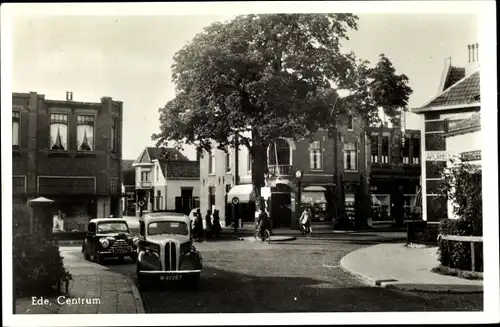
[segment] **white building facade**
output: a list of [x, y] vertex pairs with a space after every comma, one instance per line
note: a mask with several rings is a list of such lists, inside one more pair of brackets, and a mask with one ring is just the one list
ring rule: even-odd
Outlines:
[[430, 223], [438, 223], [440, 219], [453, 217], [451, 204], [438, 194], [438, 185], [445, 167], [450, 164], [450, 159], [455, 158], [464, 159], [473, 163], [480, 163], [482, 143], [480, 133], [480, 112], [481, 108], [480, 93], [480, 68], [477, 51], [478, 45], [469, 45], [469, 64], [465, 67], [451, 66], [451, 60], [447, 60], [437, 95], [423, 106], [412, 110], [414, 112], [421, 115], [422, 123], [422, 152], [423, 156], [422, 169], [422, 219]]

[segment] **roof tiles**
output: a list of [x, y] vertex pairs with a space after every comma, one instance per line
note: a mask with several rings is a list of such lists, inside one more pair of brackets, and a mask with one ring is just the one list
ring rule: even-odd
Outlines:
[[464, 105], [474, 103], [479, 101], [480, 97], [480, 74], [479, 70], [474, 73], [462, 79], [447, 89], [422, 108], [441, 107], [445, 106], [460, 105]]

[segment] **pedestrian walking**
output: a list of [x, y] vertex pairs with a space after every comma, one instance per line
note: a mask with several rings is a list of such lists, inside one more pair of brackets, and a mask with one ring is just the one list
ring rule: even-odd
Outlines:
[[205, 217], [206, 226], [205, 227], [205, 239], [207, 239], [212, 236], [212, 232], [213, 228], [212, 229], [212, 224], [211, 217], [212, 219], [211, 210], [207, 210], [207, 213]]
[[216, 238], [220, 238], [221, 227], [219, 214], [219, 210], [215, 209], [217, 210], [214, 210], [213, 219], [213, 232], [216, 237]]
[[199, 242], [203, 233], [203, 221], [201, 213], [199, 209], [196, 212], [196, 216], [194, 224], [194, 231], [195, 241], [197, 241]]

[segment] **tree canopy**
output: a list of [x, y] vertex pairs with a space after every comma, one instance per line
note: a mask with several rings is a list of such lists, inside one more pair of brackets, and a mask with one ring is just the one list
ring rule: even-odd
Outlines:
[[[279, 137], [290, 138], [296, 140], [309, 137], [320, 127], [330, 127], [336, 123], [334, 115], [330, 115], [334, 106], [336, 114], [353, 107], [358, 110], [366, 122], [376, 121], [378, 108], [382, 106], [390, 117], [396, 117], [398, 112], [405, 109], [412, 89], [407, 86], [408, 78], [404, 75], [397, 75], [391, 61], [384, 54], [373, 68], [368, 62], [357, 60], [354, 53], [343, 52], [341, 42], [348, 39], [348, 32], [357, 29], [357, 16], [350, 14], [268, 14], [264, 15], [243, 15], [224, 23], [215, 23], [206, 28], [175, 54], [172, 69], [172, 79], [176, 87], [176, 96], [160, 110], [160, 132], [151, 137], [160, 145], [172, 141], [194, 145], [197, 149], [210, 151], [213, 141], [217, 142], [219, 149], [225, 149], [229, 146], [246, 145], [252, 156], [252, 179], [258, 193], [263, 183], [266, 166], [268, 145]], [[340, 101], [333, 85], [337, 88], [350, 90], [352, 95]]]

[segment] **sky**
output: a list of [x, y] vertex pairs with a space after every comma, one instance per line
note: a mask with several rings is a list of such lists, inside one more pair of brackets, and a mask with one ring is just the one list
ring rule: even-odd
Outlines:
[[[44, 16], [26, 16], [15, 18], [12, 27], [13, 56], [12, 77], [12, 92], [35, 91], [49, 99], [65, 100], [65, 91], [72, 91], [74, 101], [99, 102], [101, 97], [108, 96], [123, 103], [123, 159], [136, 159], [146, 146], [154, 146], [150, 135], [159, 131], [158, 110], [174, 97], [175, 86], [171, 80], [171, 68], [174, 54], [206, 26], [213, 22], [228, 20], [231, 15], [111, 16]], [[410, 98], [409, 107], [413, 108], [422, 105], [436, 95], [445, 59], [451, 56], [453, 65], [464, 66], [467, 62], [467, 44], [479, 42], [477, 17], [473, 14], [374, 14], [363, 13], [359, 15], [359, 29], [349, 33], [350, 40], [343, 42], [344, 47], [355, 52], [357, 57], [376, 63], [379, 54], [384, 53], [393, 63], [398, 73], [406, 74], [414, 91]], [[419, 128], [419, 121], [414, 114], [407, 114], [407, 129]], [[194, 160], [195, 152], [191, 149], [186, 148], [186, 155]]]

